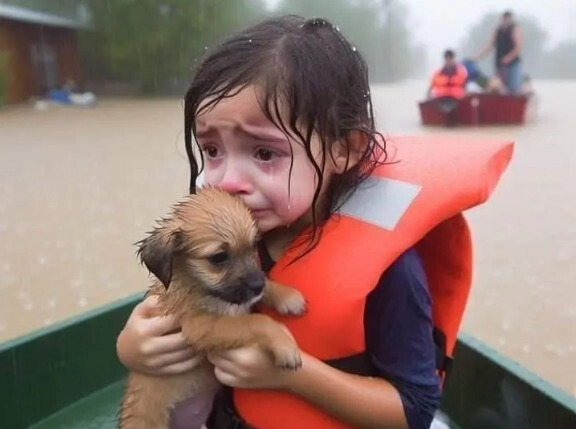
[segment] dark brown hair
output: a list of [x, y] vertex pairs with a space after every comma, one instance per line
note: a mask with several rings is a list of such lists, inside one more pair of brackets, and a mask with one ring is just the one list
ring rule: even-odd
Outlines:
[[[314, 239], [317, 230], [340, 206], [352, 192], [385, 158], [385, 140], [375, 129], [367, 66], [357, 49], [347, 41], [337, 28], [325, 19], [306, 19], [298, 16], [288, 15], [267, 20], [238, 33], [215, 48], [200, 64], [185, 98], [185, 144], [191, 167], [190, 192], [195, 193], [197, 178], [203, 167], [203, 159], [197, 160], [192, 149], [196, 117], [225, 98], [232, 97], [246, 87], [252, 85], [258, 88], [259, 100], [263, 113], [283, 132], [303, 145], [318, 175], [318, 182], [314, 197], [313, 210]], [[327, 157], [331, 155], [334, 143], [346, 145], [349, 163], [351, 153], [355, 150], [358, 161], [342, 174], [334, 175], [326, 190], [327, 209], [318, 215], [315, 208], [322, 185], [322, 179]], [[323, 151], [319, 163], [315, 160], [310, 148], [311, 139], [314, 133], [320, 138]], [[289, 117], [282, 117], [280, 113], [286, 109]]]

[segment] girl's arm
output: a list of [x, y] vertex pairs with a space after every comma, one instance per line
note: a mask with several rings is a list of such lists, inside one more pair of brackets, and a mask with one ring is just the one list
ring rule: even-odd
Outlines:
[[293, 376], [287, 386], [287, 390], [297, 395], [331, 415], [356, 427], [363, 428], [374, 428], [407, 429], [408, 425], [400, 396], [395, 387], [384, 379], [359, 376], [346, 373], [333, 368], [315, 358], [308, 355], [303, 355], [303, 368]]
[[179, 331], [179, 327], [171, 317], [163, 317], [153, 316], [157, 305], [157, 296], [149, 296], [135, 307], [124, 328], [119, 335], [117, 341], [117, 353], [120, 361], [130, 370], [154, 375], [169, 375], [185, 373], [195, 367], [201, 361], [200, 357], [195, 356], [193, 351]]
[[360, 428], [428, 429], [441, 395], [435, 369], [435, 348], [432, 335], [431, 303], [426, 280], [419, 256], [414, 250], [409, 250], [396, 261], [382, 277], [378, 285], [367, 299], [365, 317], [366, 341], [367, 349], [379, 377], [371, 378], [349, 374], [336, 369], [303, 352], [303, 367], [295, 373], [280, 370], [273, 365], [268, 355], [256, 347], [233, 350], [209, 357], [216, 367], [215, 372], [221, 383], [234, 387], [262, 389], [281, 389], [297, 395], [336, 418]]
[[405, 416], [401, 399], [396, 389], [389, 383], [382, 379], [359, 376], [342, 372], [307, 354], [302, 353], [303, 367], [295, 372], [283, 370], [275, 367], [267, 353], [256, 347], [246, 347], [208, 356], [215, 366], [215, 373], [220, 382], [231, 387], [265, 389], [277, 389], [286, 391], [301, 397], [308, 402], [336, 418], [359, 428], [372, 428], [405, 429], [409, 428]]

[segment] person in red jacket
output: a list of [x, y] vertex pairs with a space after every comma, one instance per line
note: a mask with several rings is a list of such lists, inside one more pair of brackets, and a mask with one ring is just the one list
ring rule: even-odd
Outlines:
[[455, 54], [453, 50], [446, 50], [444, 53], [444, 65], [434, 73], [429, 90], [429, 95], [434, 98], [448, 98], [459, 99], [465, 96], [466, 93], [465, 88], [468, 76], [468, 72], [464, 66], [456, 61]]

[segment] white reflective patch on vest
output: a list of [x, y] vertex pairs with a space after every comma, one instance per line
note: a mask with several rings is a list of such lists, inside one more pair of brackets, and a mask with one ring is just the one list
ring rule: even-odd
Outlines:
[[393, 230], [417, 195], [421, 188], [421, 186], [393, 179], [376, 177], [370, 177], [361, 185], [343, 205], [337, 213], [367, 222], [388, 230]]

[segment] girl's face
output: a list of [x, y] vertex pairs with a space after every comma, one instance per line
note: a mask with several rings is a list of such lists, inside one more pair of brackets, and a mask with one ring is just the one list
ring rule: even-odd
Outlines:
[[[265, 117], [258, 102], [254, 86], [248, 86], [233, 97], [224, 99], [196, 118], [196, 135], [205, 163], [205, 184], [212, 186], [218, 186], [231, 193], [240, 197], [250, 208], [261, 231], [266, 232], [276, 228], [307, 220], [312, 208], [314, 193], [318, 182], [316, 172], [302, 144], [286, 137], [276, 126]], [[311, 150], [316, 160], [320, 159], [321, 147], [319, 140], [314, 136], [311, 143]], [[323, 182], [328, 183], [333, 170], [331, 162], [326, 162]]]

